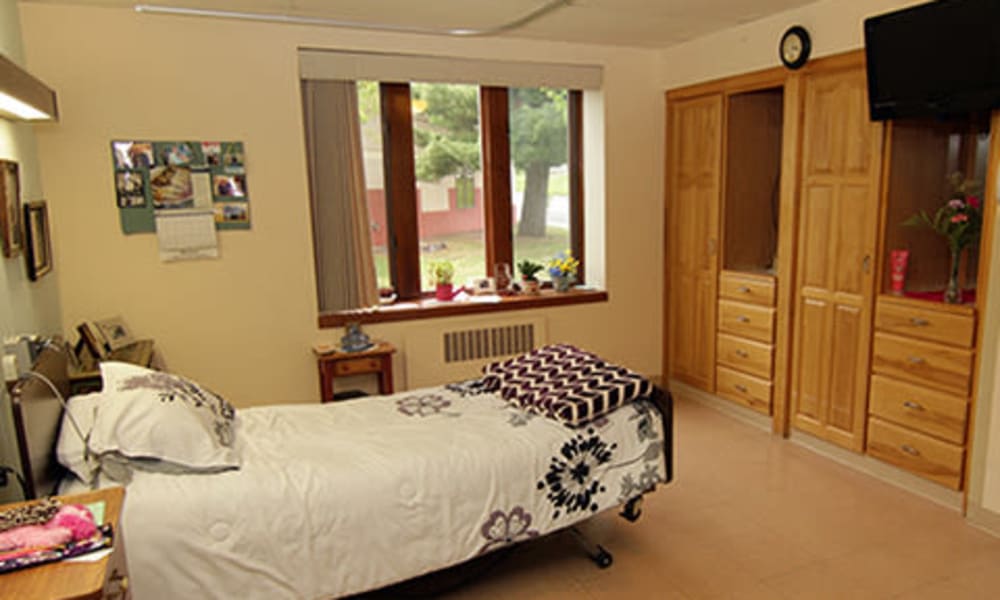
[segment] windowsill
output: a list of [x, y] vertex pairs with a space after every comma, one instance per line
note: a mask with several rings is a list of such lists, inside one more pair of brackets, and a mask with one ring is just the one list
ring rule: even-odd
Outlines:
[[601, 290], [572, 290], [568, 292], [556, 292], [550, 289], [545, 289], [538, 295], [504, 296], [495, 301], [485, 302], [475, 300], [476, 296], [466, 301], [449, 301], [443, 302], [430, 299], [400, 302], [375, 308], [320, 314], [319, 319], [319, 328], [339, 327], [351, 322], [359, 322], [363, 324], [434, 318], [550, 307], [566, 305], [603, 302], [608, 301], [608, 292]]

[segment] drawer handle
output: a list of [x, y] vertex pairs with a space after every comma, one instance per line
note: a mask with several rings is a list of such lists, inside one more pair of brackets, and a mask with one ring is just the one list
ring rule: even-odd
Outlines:
[[920, 403], [913, 401], [908, 400], [903, 402], [903, 406], [909, 409], [922, 411], [924, 408]]
[[743, 323], [748, 323], [750, 322], [750, 318], [744, 315], [740, 315], [736, 317], [736, 321]]
[[919, 450], [907, 444], [903, 444], [900, 448], [904, 452], [912, 456], [919, 456], [920, 454]]
[[750, 287], [740, 285], [737, 289], [738, 292], [745, 293], [750, 293], [751, 291]]
[[736, 355], [742, 358], [748, 358], [750, 354], [746, 351], [742, 349], [737, 349], [735, 352]]
[[927, 320], [922, 318], [917, 317], [913, 317], [909, 320], [913, 326], [920, 327], [927, 326], [931, 323]]
[[748, 389], [745, 385], [739, 384], [735, 384], [734, 387], [736, 390], [742, 393], [748, 393]]
[[917, 356], [909, 356], [907, 361], [911, 364], [916, 365], [924, 364], [926, 362], [924, 358]]

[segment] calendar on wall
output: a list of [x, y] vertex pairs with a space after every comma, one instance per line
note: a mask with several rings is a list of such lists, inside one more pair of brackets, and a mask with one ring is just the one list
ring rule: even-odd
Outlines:
[[116, 140], [111, 142], [117, 204], [122, 229], [125, 234], [155, 232], [157, 215], [212, 211], [216, 229], [250, 229], [249, 199], [243, 141], [164, 141]]

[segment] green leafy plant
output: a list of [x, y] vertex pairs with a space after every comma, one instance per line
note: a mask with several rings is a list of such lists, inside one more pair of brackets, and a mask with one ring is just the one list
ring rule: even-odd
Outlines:
[[947, 202], [932, 215], [923, 209], [902, 223], [906, 226], [927, 227], [933, 230], [945, 239], [953, 256], [960, 255], [965, 248], [978, 240], [982, 226], [981, 201], [973, 194], [977, 185], [973, 181], [965, 179], [963, 173], [954, 173], [947, 178], [952, 189]]
[[435, 285], [447, 285], [452, 283], [455, 271], [454, 266], [450, 261], [443, 260], [430, 263], [429, 268], [430, 278]]
[[545, 267], [541, 264], [526, 259], [521, 261], [517, 264], [517, 268], [522, 277], [526, 281], [538, 281], [537, 277], [537, 273], [543, 270]]

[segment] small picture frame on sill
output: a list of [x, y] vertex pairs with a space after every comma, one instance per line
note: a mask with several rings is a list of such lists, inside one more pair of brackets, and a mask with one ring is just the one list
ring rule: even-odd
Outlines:
[[28, 280], [35, 281], [52, 270], [53, 263], [52, 259], [51, 242], [46, 202], [42, 201], [37, 201], [24, 204], [24, 241]]

